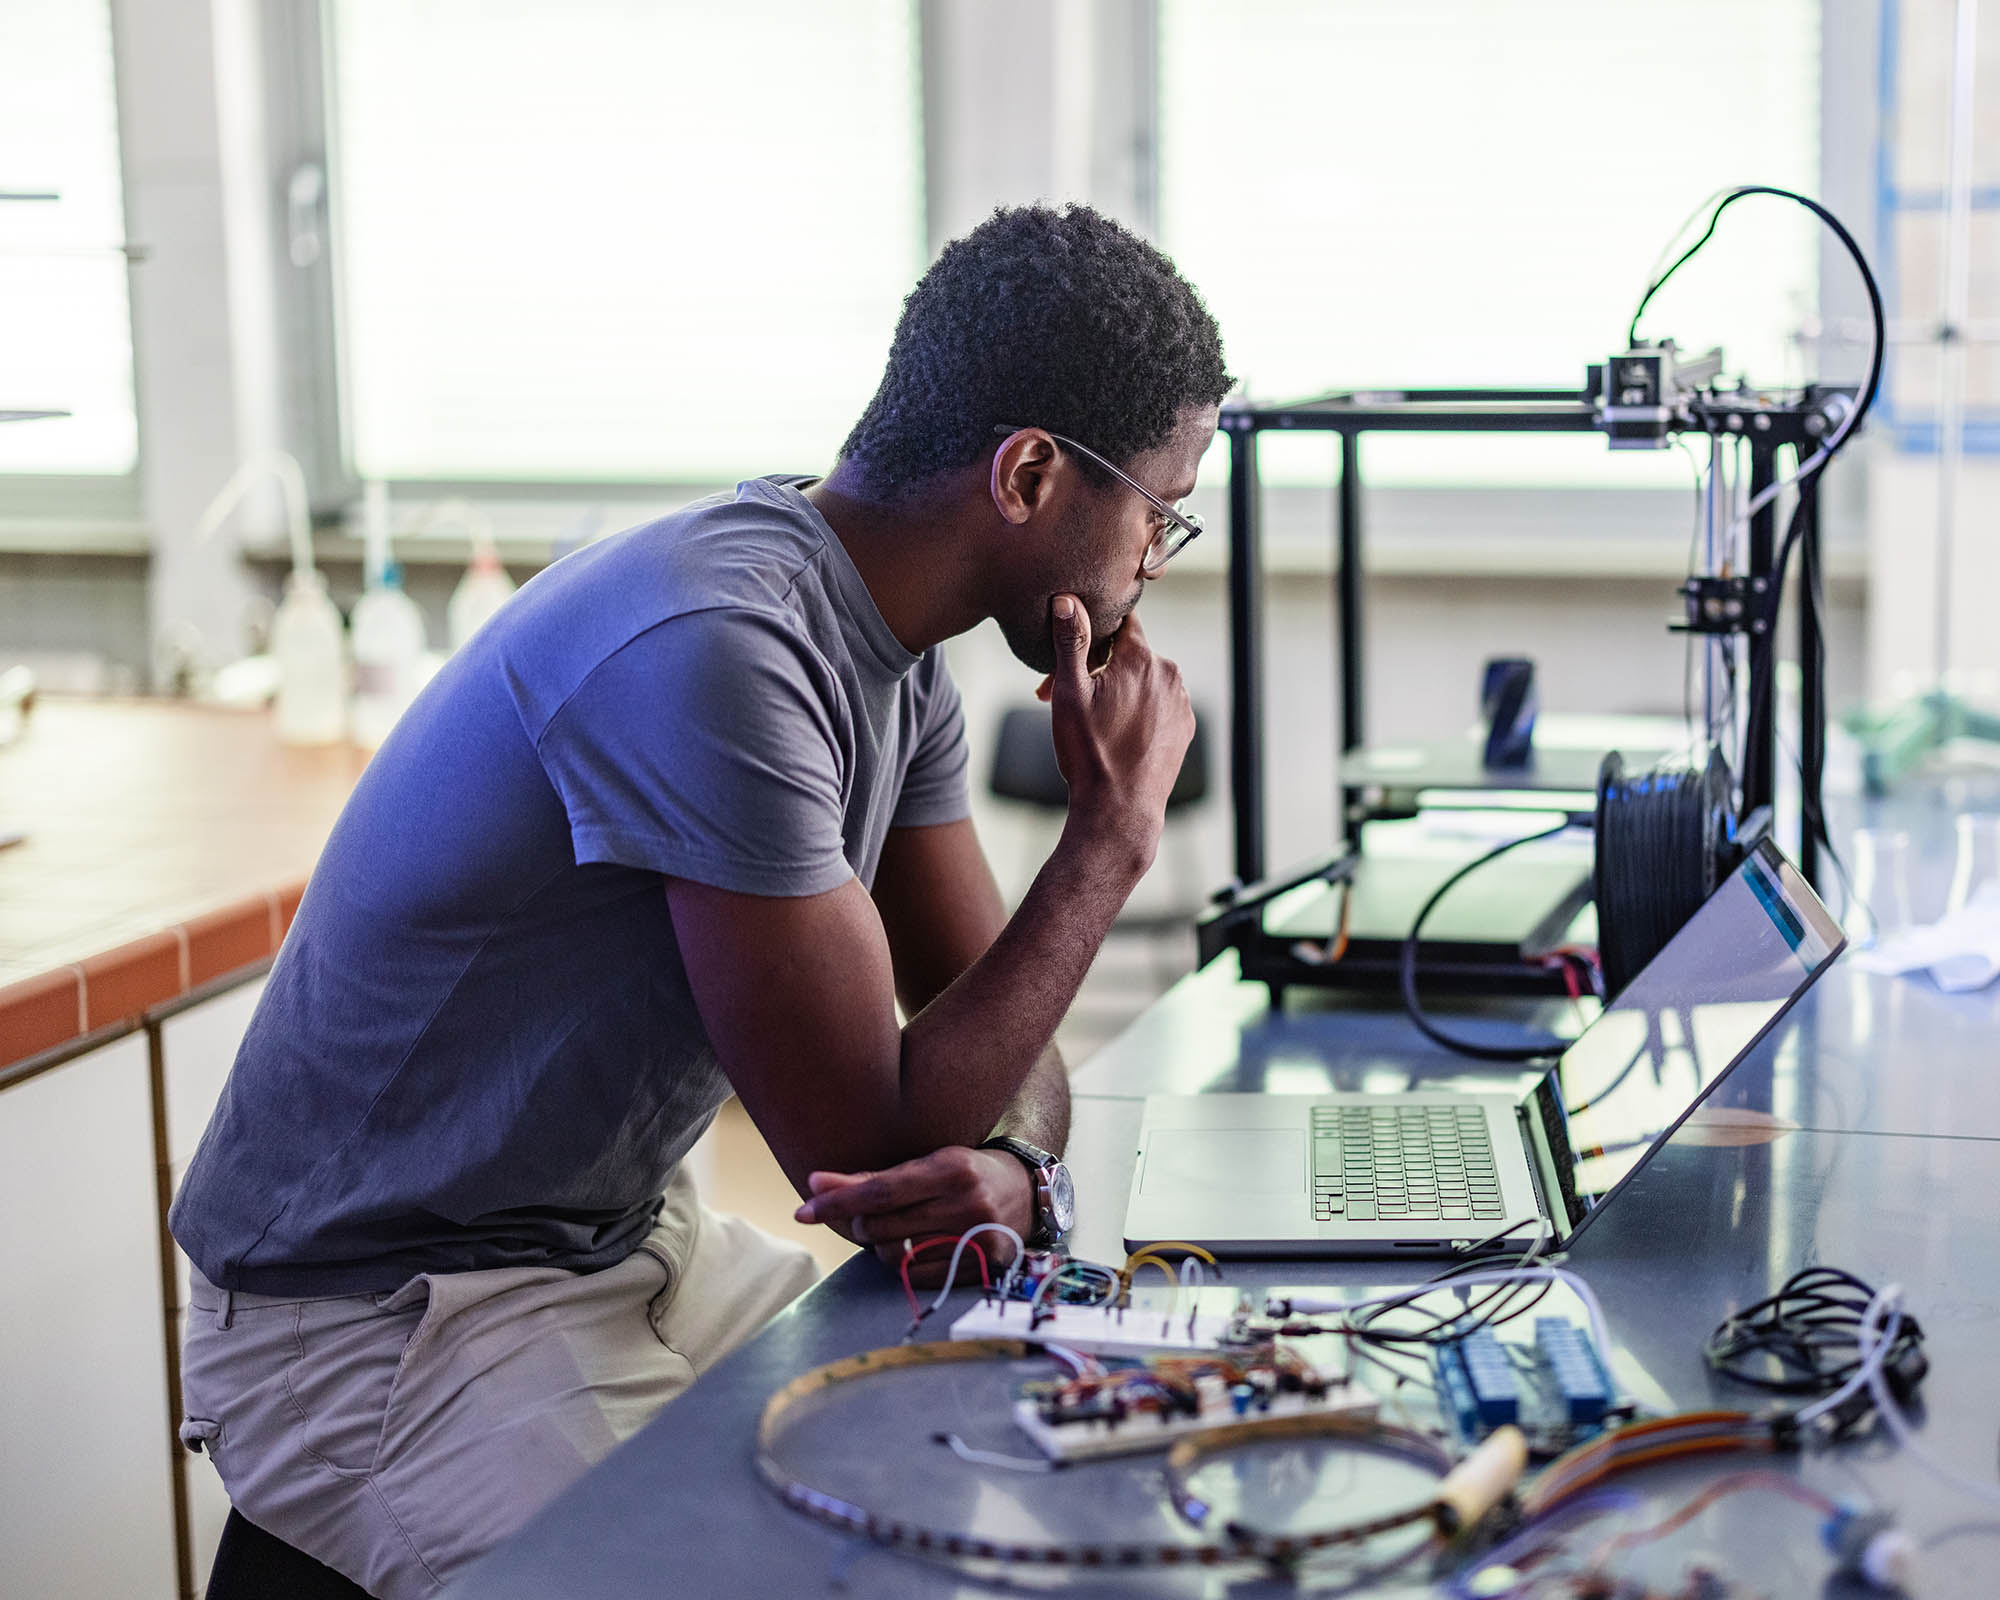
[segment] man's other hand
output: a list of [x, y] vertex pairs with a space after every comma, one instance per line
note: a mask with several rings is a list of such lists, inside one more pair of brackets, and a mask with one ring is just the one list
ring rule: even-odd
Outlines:
[[[812, 1196], [795, 1211], [795, 1220], [807, 1224], [820, 1223], [870, 1249], [890, 1268], [900, 1267], [906, 1242], [920, 1243], [932, 1237], [955, 1237], [984, 1222], [1001, 1222], [1025, 1238], [1034, 1225], [1035, 1193], [1025, 1164], [1005, 1151], [951, 1146], [883, 1171], [858, 1173], [812, 1172], [807, 1179]], [[910, 1269], [913, 1284], [941, 1285], [952, 1253], [943, 1246], [922, 1255]], [[975, 1241], [996, 1273], [1012, 1259], [1012, 1248], [1004, 1237], [988, 1232]], [[962, 1257], [959, 1282], [977, 1281], [978, 1264], [969, 1248]]]

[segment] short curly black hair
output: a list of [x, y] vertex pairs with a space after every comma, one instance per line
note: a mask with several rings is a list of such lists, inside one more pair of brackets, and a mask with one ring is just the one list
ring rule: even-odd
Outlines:
[[1160, 251], [1087, 205], [1003, 207], [965, 237], [948, 244], [905, 301], [880, 386], [841, 450], [868, 493], [891, 502], [941, 474], [968, 466], [994, 448], [996, 425], [1037, 426], [1069, 436], [1119, 464], [1165, 442], [1188, 405], [1219, 403], [1231, 388], [1217, 326], [1196, 292]]

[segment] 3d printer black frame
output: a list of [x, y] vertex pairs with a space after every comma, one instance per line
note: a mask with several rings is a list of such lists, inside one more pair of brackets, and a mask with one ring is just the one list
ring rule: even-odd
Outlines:
[[[1361, 785], [1341, 783], [1342, 845], [1332, 854], [1267, 882], [1258, 437], [1269, 431], [1334, 432], [1341, 442], [1334, 528], [1338, 552], [1334, 582], [1340, 675], [1337, 733], [1344, 766], [1365, 749], [1361, 435], [1373, 432], [1602, 433], [1594, 373], [1585, 392], [1538, 389], [1428, 389], [1332, 395], [1291, 405], [1227, 404], [1218, 423], [1228, 440], [1230, 465], [1227, 506], [1230, 669], [1230, 781], [1236, 875], [1196, 925], [1201, 965], [1230, 947], [1241, 952], [1244, 976], [1269, 983], [1275, 999], [1288, 984], [1342, 987], [1338, 965], [1310, 967], [1263, 933], [1263, 907], [1280, 892], [1316, 878], [1335, 884], [1353, 872], [1371, 813]], [[1778, 400], [1746, 392], [1704, 393], [1692, 399], [1675, 431], [1745, 439], [1750, 455], [1750, 492], [1754, 498], [1777, 479], [1781, 451], [1802, 463], [1828, 432], [1829, 401], [1854, 395], [1851, 387], [1811, 386]], [[1742, 815], [1773, 803], [1777, 739], [1775, 695], [1777, 514], [1775, 498], [1749, 518], [1747, 581], [1767, 601], [1759, 616], [1744, 619], [1751, 683], [1763, 704], [1751, 707], [1747, 725], [1758, 732], [1742, 754]], [[1826, 715], [1820, 684], [1806, 673], [1795, 746], [1800, 756], [1802, 811], [1794, 855], [1809, 883], [1818, 881], [1818, 843], [1811, 820], [1820, 816]], [[1807, 497], [1799, 537], [1801, 584], [1817, 583], [1820, 560], [1817, 498]], [[1815, 607], [1796, 606], [1800, 659], [1812, 660], [1822, 644]], [[1492, 989], [1495, 973], [1467, 972], [1460, 987]], [[1560, 990], [1559, 975], [1501, 987]], [[1454, 987], [1448, 970], [1438, 987]]]

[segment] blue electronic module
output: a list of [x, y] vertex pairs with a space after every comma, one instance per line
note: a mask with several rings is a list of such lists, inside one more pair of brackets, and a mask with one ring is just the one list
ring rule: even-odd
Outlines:
[[1436, 1347], [1431, 1356], [1441, 1410], [1464, 1444], [1474, 1444], [1509, 1422], [1521, 1427], [1535, 1456], [1550, 1456], [1600, 1432], [1604, 1427], [1631, 1413], [1631, 1407], [1619, 1403], [1608, 1369], [1587, 1331], [1558, 1316], [1536, 1319], [1533, 1344], [1502, 1340], [1491, 1328], [1480, 1328]]

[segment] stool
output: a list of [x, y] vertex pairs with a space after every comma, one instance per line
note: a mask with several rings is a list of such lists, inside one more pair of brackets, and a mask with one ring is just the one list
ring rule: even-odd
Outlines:
[[222, 1531], [206, 1591], [207, 1600], [368, 1600], [367, 1590], [253, 1524], [233, 1507]]

